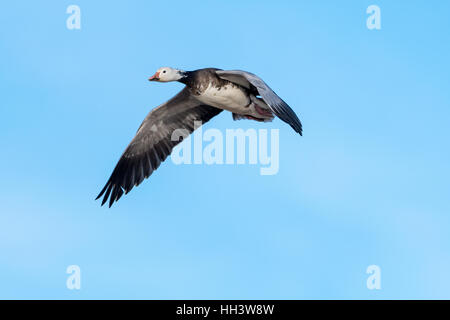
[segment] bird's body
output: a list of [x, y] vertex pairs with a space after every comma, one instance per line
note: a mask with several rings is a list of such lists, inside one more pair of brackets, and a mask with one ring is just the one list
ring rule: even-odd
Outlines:
[[[186, 84], [189, 89], [191, 94], [196, 97], [199, 101], [207, 105], [213, 106], [220, 109], [229, 111], [236, 115], [249, 116], [258, 119], [265, 120], [274, 118], [271, 114], [262, 115], [257, 112], [252, 104], [252, 94], [250, 90], [242, 86], [222, 78], [217, 75], [217, 71], [223, 71], [219, 69], [206, 68], [187, 73], [187, 79], [181, 82]], [[261, 100], [260, 105], [266, 110], [270, 110], [268, 106]]]
[[221, 86], [215, 86], [211, 84], [199, 95], [197, 97], [198, 100], [205, 104], [209, 105], [238, 114], [245, 114], [247, 107], [250, 103], [250, 99], [248, 94], [245, 89], [239, 86], [229, 82]]
[[243, 119], [250, 119], [264, 122], [270, 121], [276, 116], [291, 125], [293, 129], [301, 135], [302, 127], [298, 118], [289, 106], [274, 93], [259, 77], [244, 71], [228, 71], [212, 68], [208, 68], [191, 71], [184, 71], [166, 67], [158, 70], [149, 80], [162, 82], [179, 81], [187, 86], [173, 98], [151, 111], [144, 120], [133, 139], [121, 157], [108, 181], [97, 199], [104, 195], [102, 205], [109, 199], [110, 206], [122, 196], [124, 192], [128, 193], [133, 187], [138, 185], [154, 171], [166, 158], [180, 141], [179, 136], [174, 137], [176, 130], [180, 129], [189, 134], [196, 129], [194, 122], [205, 123], [224, 110], [232, 112], [234, 120]]

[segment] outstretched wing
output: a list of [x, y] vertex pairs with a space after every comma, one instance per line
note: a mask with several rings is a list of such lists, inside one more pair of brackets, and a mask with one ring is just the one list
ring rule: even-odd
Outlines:
[[226, 71], [228, 70], [217, 70], [216, 73], [221, 78], [237, 84], [248, 89], [261, 96], [270, 108], [273, 113], [282, 120], [287, 123], [297, 132], [302, 136], [302, 125], [296, 114], [262, 79], [255, 75], [246, 71], [234, 70]]
[[177, 128], [191, 134], [197, 127], [194, 128], [194, 122], [205, 123], [218, 114], [223, 110], [207, 105], [203, 105], [197, 100], [191, 96], [187, 87], [170, 100], [151, 111], [146, 117], [139, 128], [136, 134], [122, 155], [106, 184], [96, 199], [96, 200], [103, 196], [102, 205], [109, 199], [109, 207], [123, 195], [129, 192], [134, 186], [138, 186], [143, 180], [151, 175], [167, 157], [171, 152], [174, 146], [181, 142], [181, 139], [172, 140], [172, 135]]

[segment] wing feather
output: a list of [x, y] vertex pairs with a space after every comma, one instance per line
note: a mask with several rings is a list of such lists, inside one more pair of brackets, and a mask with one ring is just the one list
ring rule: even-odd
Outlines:
[[181, 142], [180, 140], [172, 141], [172, 133], [177, 129], [184, 129], [191, 133], [194, 131], [194, 121], [200, 121], [204, 124], [223, 110], [207, 105], [203, 105], [197, 99], [192, 98], [187, 88], [178, 93], [174, 98], [152, 110], [146, 117], [140, 126], [135, 136], [123, 153], [106, 184], [99, 194], [96, 199], [102, 198], [102, 206], [109, 200], [109, 207], [123, 195], [129, 193], [134, 186], [138, 186], [144, 179], [149, 177], [171, 153], [174, 146]]
[[260, 95], [270, 108], [273, 113], [282, 120], [287, 123], [297, 132], [302, 136], [302, 125], [299, 119], [293, 110], [259, 77], [249, 72], [238, 70], [217, 70], [216, 72], [219, 77], [237, 84], [255, 92], [255, 93]]

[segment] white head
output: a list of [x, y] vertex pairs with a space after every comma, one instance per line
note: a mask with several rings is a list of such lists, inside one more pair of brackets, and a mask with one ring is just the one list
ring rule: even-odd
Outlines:
[[183, 71], [181, 70], [176, 69], [168, 67], [161, 67], [163, 68], [159, 68], [153, 76], [149, 78], [149, 81], [167, 82], [180, 80], [183, 76]]

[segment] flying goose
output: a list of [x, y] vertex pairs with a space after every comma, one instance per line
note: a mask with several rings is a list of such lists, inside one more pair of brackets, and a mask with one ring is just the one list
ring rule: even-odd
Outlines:
[[276, 116], [288, 124], [298, 133], [302, 136], [302, 124], [292, 109], [259, 77], [251, 73], [238, 70], [227, 71], [214, 68], [208, 68], [191, 71], [185, 71], [163, 66], [148, 81], [168, 82], [177, 81], [185, 84], [185, 88], [174, 97], [151, 111], [146, 117], [138, 129], [136, 134], [122, 155], [105, 186], [101, 191], [96, 200], [103, 196], [102, 205], [106, 203], [109, 197], [109, 207], [123, 195], [128, 193], [134, 186], [138, 186], [143, 180], [151, 175], [167, 157], [173, 149], [181, 140], [172, 141], [172, 133], [177, 129], [183, 129], [190, 133], [194, 132], [194, 121], [205, 123], [224, 110], [230, 111], [234, 120], [243, 119], [250, 119], [263, 122], [270, 121]]

